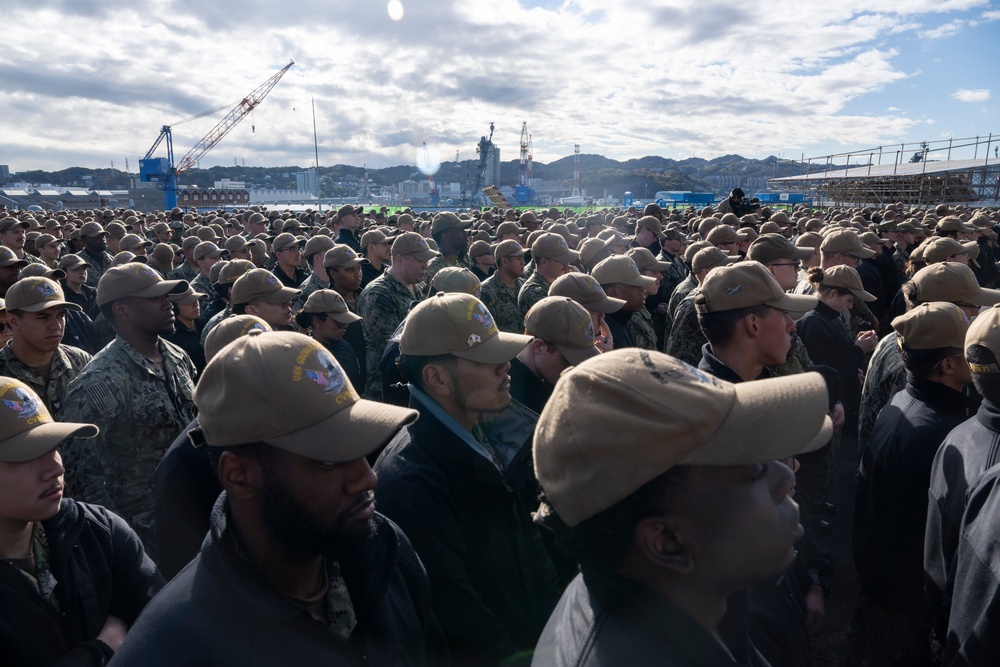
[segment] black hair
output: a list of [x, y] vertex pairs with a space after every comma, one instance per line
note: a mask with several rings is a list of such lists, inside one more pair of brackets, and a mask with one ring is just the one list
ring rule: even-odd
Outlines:
[[[680, 495], [686, 484], [689, 467], [681, 465], [672, 468], [645, 484], [621, 501], [573, 527], [567, 526], [554, 511], [536, 514], [535, 521], [555, 533], [554, 542], [584, 566], [607, 572], [613, 572], [620, 566], [632, 548], [634, 530], [639, 522], [647, 517], [671, 512], [679, 503]], [[539, 499], [548, 507], [552, 507], [543, 491]]]
[[275, 456], [274, 448], [270, 445], [262, 441], [227, 447], [220, 447], [210, 446], [208, 443], [200, 445], [207, 448], [209, 457], [214, 471], [218, 471], [218, 465], [222, 454], [227, 451], [241, 457], [251, 457], [255, 458], [262, 463], [268, 463], [272, 462]]
[[807, 281], [815, 287], [819, 293], [829, 292], [833, 292], [838, 296], [843, 296], [849, 294], [853, 294], [849, 289], [841, 287], [829, 286], [824, 286], [823, 281], [825, 274], [822, 268], [818, 267], [810, 267], [807, 272]]
[[[966, 350], [966, 358], [971, 367], [973, 384], [977, 392], [984, 398], [996, 404], [1000, 404], [1000, 363], [992, 351], [982, 345], [969, 345]], [[977, 367], [984, 372], [977, 371]]]
[[422, 374], [423, 369], [430, 364], [440, 364], [449, 365], [454, 363], [457, 358], [450, 354], [426, 356], [410, 355], [405, 355], [401, 354], [396, 361], [397, 367], [404, 381], [411, 383], [422, 390], [424, 389]]
[[900, 349], [900, 356], [906, 370], [918, 378], [929, 379], [943, 360], [962, 351], [957, 349], [949, 347], [921, 350], [910, 349], [901, 344]]
[[232, 304], [231, 311], [233, 315], [241, 315], [246, 314], [246, 309], [249, 304], [247, 303], [242, 303], [240, 304]]
[[[713, 345], [724, 346], [731, 342], [737, 325], [743, 318], [749, 315], [754, 315], [760, 318], [769, 318], [774, 309], [764, 304], [754, 306], [716, 312], [698, 312], [698, 323], [707, 340]], [[704, 304], [705, 300], [704, 293], [699, 293], [695, 298], [695, 305]]]

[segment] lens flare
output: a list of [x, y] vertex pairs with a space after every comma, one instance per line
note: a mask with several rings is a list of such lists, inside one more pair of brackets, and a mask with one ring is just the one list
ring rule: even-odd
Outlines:
[[437, 173], [440, 169], [441, 163], [440, 153], [436, 148], [425, 143], [416, 151], [416, 165], [421, 172], [426, 175], [432, 175]]
[[401, 21], [404, 15], [404, 7], [401, 0], [389, 0], [387, 7], [387, 11], [390, 19], [394, 21]]

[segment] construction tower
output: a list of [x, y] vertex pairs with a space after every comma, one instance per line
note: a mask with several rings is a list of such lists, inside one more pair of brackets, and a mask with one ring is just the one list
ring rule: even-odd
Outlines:
[[575, 143], [574, 150], [574, 161], [573, 184], [573, 189], [571, 195], [573, 197], [581, 197], [579, 185], [580, 175], [580, 145]]

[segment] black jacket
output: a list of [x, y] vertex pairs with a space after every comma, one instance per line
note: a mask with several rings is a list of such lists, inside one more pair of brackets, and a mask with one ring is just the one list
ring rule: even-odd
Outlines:
[[797, 334], [805, 346], [813, 363], [830, 367], [838, 372], [841, 380], [841, 392], [840, 397], [845, 409], [846, 419], [845, 428], [850, 432], [856, 431], [861, 391], [858, 373], [863, 367], [864, 353], [852, 340], [838, 313], [820, 301], [814, 309], [808, 312], [796, 322]]
[[410, 407], [420, 411], [420, 418], [388, 444], [374, 468], [380, 477], [376, 493], [380, 509], [403, 528], [426, 566], [432, 584], [434, 609], [446, 636], [455, 665], [497, 664], [512, 653], [532, 649], [559, 596], [556, 574], [529, 513], [513, 487], [493, 462], [465, 443], [416, 398], [411, 398]]
[[611, 333], [615, 350], [619, 349], [631, 347], [636, 347], [636, 340], [627, 326], [633, 314], [622, 309], [614, 313], [606, 315], [605, 321]]
[[442, 639], [430, 608], [429, 587], [424, 569], [402, 531], [384, 516], [374, 514], [375, 530], [369, 535], [342, 545], [336, 558], [348, 587], [358, 622], [348, 641], [336, 636], [304, 609], [274, 589], [241, 553], [228, 521], [226, 494], [221, 495], [213, 511], [211, 528], [198, 557], [161, 591], [134, 625], [115, 658], [114, 665], [223, 667], [229, 665], [429, 665], [448, 664]]
[[970, 400], [961, 393], [938, 383], [908, 375], [907, 387], [896, 394], [879, 415], [863, 452], [858, 474], [853, 533], [853, 551], [860, 584], [873, 603], [883, 608], [916, 610], [925, 609], [923, 558], [930, 475], [935, 454], [947, 434], [966, 418]]
[[935, 455], [930, 478], [929, 499], [924, 547], [925, 592], [935, 635], [943, 641], [950, 613], [956, 570], [955, 553], [959, 542], [962, 516], [965, 511], [968, 490], [983, 473], [1000, 461], [1000, 407], [984, 399], [976, 415], [962, 423], [949, 433]]
[[361, 253], [360, 241], [357, 235], [351, 230], [344, 228], [339, 230], [338, 235], [334, 241], [338, 244], [348, 245], [358, 253]]
[[645, 667], [686, 667], [763, 666], [767, 664], [744, 636], [738, 641], [727, 641], [728, 653], [716, 638], [696, 621], [664, 598], [623, 577], [586, 571], [569, 585], [543, 631], [532, 663], [534, 667], [603, 667], [612, 666]]
[[64, 498], [58, 515], [42, 523], [50, 546], [50, 568], [58, 583], [55, 594], [61, 608], [61, 614], [44, 600], [17, 569], [7, 561], [0, 559], [0, 663], [20, 667], [106, 665], [112, 654], [111, 648], [96, 639], [109, 615], [114, 615], [130, 626], [164, 582], [153, 563], [145, 554], [139, 538], [123, 519], [102, 507]]

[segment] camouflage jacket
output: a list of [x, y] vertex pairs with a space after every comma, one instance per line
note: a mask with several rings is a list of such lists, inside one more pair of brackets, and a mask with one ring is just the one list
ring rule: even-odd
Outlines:
[[428, 261], [426, 276], [424, 282], [420, 284], [418, 288], [421, 294], [425, 296], [429, 294], [432, 281], [437, 272], [446, 267], [455, 267], [468, 268], [468, 264], [459, 257], [452, 261], [448, 259], [443, 255], [439, 255]]
[[209, 306], [214, 298], [215, 294], [214, 286], [209, 278], [200, 273], [190, 282], [195, 292], [207, 295], [199, 299], [202, 311]]
[[698, 323], [697, 313], [695, 308], [694, 299], [700, 292], [700, 288], [695, 288], [689, 294], [678, 306], [672, 325], [670, 336], [664, 352], [696, 367], [702, 358], [702, 346], [708, 342]]
[[689, 274], [685, 279], [680, 282], [671, 294], [668, 303], [668, 312], [665, 319], [665, 332], [664, 351], [670, 334], [677, 311], [680, 304], [688, 295], [693, 290], [699, 286], [693, 274]]
[[169, 273], [168, 278], [171, 280], [183, 280], [191, 282], [196, 278], [198, 274], [197, 270], [191, 267], [186, 261]]
[[330, 288], [330, 282], [324, 283], [314, 274], [310, 274], [310, 276], [299, 285], [298, 288], [302, 294], [292, 299], [291, 308], [294, 313], [302, 309], [306, 301], [311, 294], [319, 290]]
[[901, 358], [896, 334], [894, 333], [880, 340], [876, 347], [868, 366], [860, 400], [858, 433], [859, 447], [863, 449], [871, 433], [879, 413], [884, 406], [888, 404], [894, 395], [906, 386], [906, 371]]
[[47, 381], [32, 368], [24, 364], [14, 355], [11, 345], [7, 344], [0, 352], [0, 375], [12, 377], [20, 380], [32, 388], [41, 399], [55, 419], [59, 421], [70, 383], [81, 373], [91, 358], [90, 354], [76, 347], [60, 344], [53, 356], [49, 370], [49, 376]]
[[411, 303], [420, 300], [420, 296], [413, 293], [387, 271], [367, 287], [359, 296], [357, 305], [358, 313], [363, 319], [363, 329], [366, 349], [367, 377], [364, 397], [378, 401], [382, 395], [380, 361], [391, 335], [410, 310]]
[[518, 293], [517, 303], [523, 319], [529, 309], [536, 303], [547, 296], [550, 285], [539, 273], [535, 272], [522, 285]]
[[186, 354], [178, 347], [162, 339], [158, 342], [163, 359], [163, 366], [146, 359], [121, 337], [99, 352], [70, 386], [62, 416], [63, 421], [97, 424], [100, 434], [93, 439], [71, 438], [61, 447], [66, 473], [67, 496], [101, 505], [123, 517], [146, 540], [152, 538], [153, 514], [153, 479], [156, 468], [169, 445], [196, 415], [193, 399], [195, 368]]
[[896, 270], [899, 285], [903, 285], [909, 278], [907, 271], [907, 265], [909, 261], [909, 253], [903, 248], [897, 245], [892, 257]]
[[658, 339], [654, 327], [653, 318], [650, 312], [644, 306], [642, 309], [634, 313], [629, 321], [628, 326], [636, 341], [636, 347], [649, 350], [657, 350]]
[[222, 321], [231, 315], [231, 307], [228, 303], [225, 308], [214, 315], [207, 321], [201, 332], [201, 343], [203, 347], [210, 331]]
[[656, 258], [660, 261], [671, 262], [671, 267], [662, 273], [663, 277], [659, 287], [657, 296], [660, 302], [668, 304], [668, 312], [660, 317], [653, 315], [653, 323], [659, 346], [658, 350], [663, 351], [669, 337], [669, 330], [672, 322], [670, 304], [670, 300], [676, 287], [686, 280], [691, 273], [681, 257], [676, 257], [662, 250]]
[[806, 348], [801, 339], [796, 336], [787, 356], [785, 363], [779, 366], [769, 368], [773, 375], [778, 376], [784, 376], [798, 374], [805, 372], [805, 369], [813, 365]]
[[106, 270], [110, 267], [114, 257], [109, 253], [105, 251], [102, 258], [103, 266], [84, 250], [75, 253], [86, 262], [88, 266], [86, 285], [96, 288], [101, 277]]
[[504, 332], [520, 334], [524, 334], [524, 322], [523, 315], [518, 304], [518, 293], [525, 282], [518, 277], [514, 288], [507, 287], [495, 273], [481, 283], [480, 300], [486, 305], [499, 329]]

